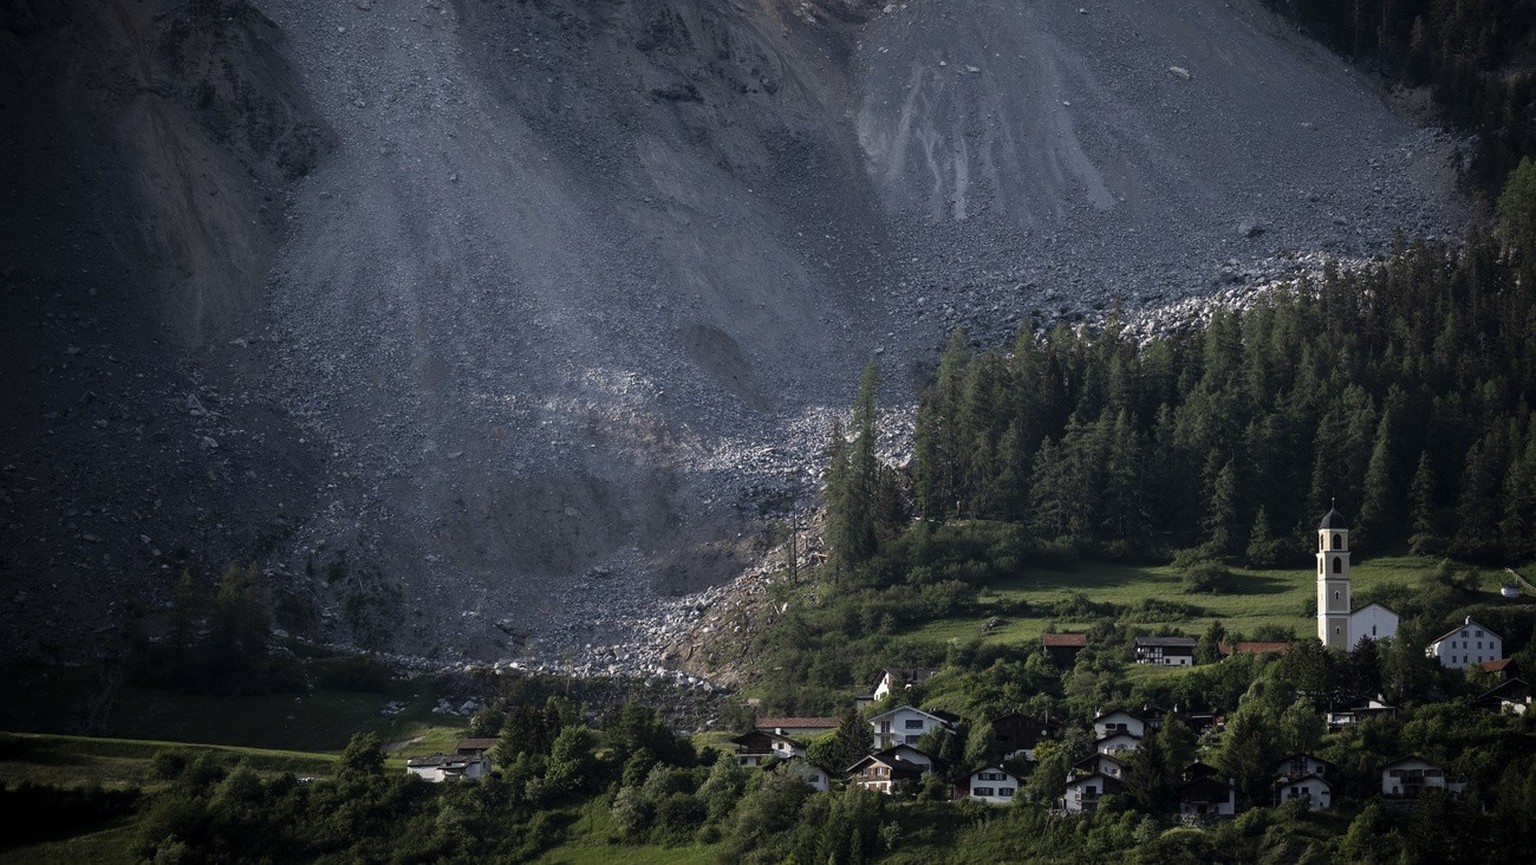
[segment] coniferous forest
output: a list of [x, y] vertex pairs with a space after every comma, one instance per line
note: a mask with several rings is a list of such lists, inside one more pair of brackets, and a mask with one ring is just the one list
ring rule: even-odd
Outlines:
[[1265, 0], [1271, 7], [1293, 19], [1325, 44], [1346, 57], [1375, 65], [1385, 74], [1410, 86], [1431, 88], [1437, 108], [1448, 122], [1477, 136], [1474, 171], [1476, 182], [1494, 191], [1523, 156], [1536, 150], [1536, 83], [1529, 71], [1533, 48], [1530, 35], [1536, 20], [1536, 2], [1517, 0]]
[[925, 520], [975, 519], [1012, 522], [1041, 550], [1141, 561], [1165, 560], [1179, 551], [1263, 567], [1304, 552], [1308, 529], [1335, 499], [1350, 507], [1358, 544], [1377, 552], [1405, 549], [1473, 561], [1525, 560], [1536, 551], [1536, 269], [1536, 250], [1518, 216], [1536, 188], [1536, 168], [1526, 162], [1501, 201], [1502, 231], [1475, 230], [1463, 245], [1413, 242], [1378, 264], [1353, 271], [1330, 266], [1320, 276], [1268, 294], [1245, 310], [1213, 310], [1208, 322], [1138, 344], [1112, 318], [1100, 332], [1060, 325], [1042, 337], [1025, 331], [1008, 350], [974, 353], [961, 332], [954, 333], [918, 409], [914, 458], [907, 474], [880, 468], [870, 452], [874, 371], [867, 372], [848, 445], [835, 433], [828, 494], [830, 545], [850, 565], [872, 552], [880, 536], [904, 525], [907, 506]]

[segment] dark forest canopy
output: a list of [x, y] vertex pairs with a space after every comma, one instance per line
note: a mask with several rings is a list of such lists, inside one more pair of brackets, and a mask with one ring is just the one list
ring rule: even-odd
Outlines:
[[1324, 43], [1345, 56], [1377, 63], [1387, 74], [1412, 86], [1431, 86], [1437, 104], [1449, 123], [1478, 135], [1476, 180], [1493, 190], [1522, 157], [1536, 152], [1536, 79], [1529, 72], [1536, 54], [1536, 3], [1531, 0], [1266, 0], [1267, 4], [1300, 23]]

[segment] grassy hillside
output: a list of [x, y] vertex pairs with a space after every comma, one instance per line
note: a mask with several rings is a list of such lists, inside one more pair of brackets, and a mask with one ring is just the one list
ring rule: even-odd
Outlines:
[[[1149, 601], [1174, 602], [1186, 608], [1187, 616], [1140, 617], [1137, 624], [1148, 629], [1176, 628], [1197, 636], [1214, 620], [1220, 620], [1227, 631], [1251, 635], [1263, 629], [1293, 629], [1298, 636], [1312, 633], [1315, 624], [1308, 608], [1316, 592], [1313, 570], [1270, 570], [1232, 569], [1236, 590], [1226, 594], [1188, 594], [1183, 590], [1181, 573], [1172, 566], [1145, 566], [1088, 563], [1069, 571], [1032, 569], [1011, 580], [986, 587], [978, 594], [979, 613], [933, 620], [905, 632], [915, 638], [940, 641], [980, 639], [989, 644], [1020, 644], [1034, 641], [1051, 625], [1062, 631], [1084, 630], [1101, 617], [1085, 609], [1082, 615], [1063, 618], [1053, 612], [1080, 594], [1092, 603], [1139, 609]], [[1437, 561], [1406, 556], [1377, 558], [1354, 565], [1351, 586], [1357, 607], [1370, 600], [1375, 592], [1390, 585], [1412, 587], [1437, 570]], [[1492, 589], [1478, 593], [1488, 603], [1500, 602], [1497, 590], [1503, 575], [1498, 569], [1476, 569], [1482, 586]]]

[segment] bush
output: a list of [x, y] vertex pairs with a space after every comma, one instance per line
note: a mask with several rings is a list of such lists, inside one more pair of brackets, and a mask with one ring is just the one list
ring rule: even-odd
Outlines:
[[1195, 563], [1186, 569], [1182, 582], [1185, 593], [1227, 594], [1235, 591], [1235, 581], [1230, 571], [1219, 562], [1207, 560]]

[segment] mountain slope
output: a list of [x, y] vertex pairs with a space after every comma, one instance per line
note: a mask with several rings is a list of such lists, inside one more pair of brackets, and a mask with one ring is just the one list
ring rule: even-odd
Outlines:
[[[101, 326], [141, 370], [173, 369], [208, 388], [223, 433], [182, 437], [187, 454], [134, 440], [113, 463], [188, 469], [157, 500], [217, 502], [217, 519], [179, 505], [187, 561], [213, 571], [232, 558], [261, 556], [282, 626], [325, 639], [434, 657], [579, 656], [588, 646], [640, 641], [652, 597], [720, 582], [737, 572], [766, 521], [810, 502], [829, 413], [847, 404], [857, 367], [879, 351], [894, 397], [905, 398], [949, 326], [965, 322], [1006, 332], [1022, 321], [1082, 316], [1119, 298], [1136, 307], [1209, 291], [1221, 268], [1296, 251], [1372, 252], [1397, 228], [1434, 232], [1457, 222], [1453, 142], [1406, 125], [1338, 61], [1281, 29], [1252, 3], [1174, 2], [1093, 5], [955, 0], [901, 4], [724, 0], [225, 2], [164, 8], [211, 16], [186, 39], [165, 17], [140, 28], [162, 79], [192, 69], [179, 103], [209, 153], [164, 170], [188, 217], [166, 223], [164, 237], [197, 253], [122, 247], [115, 260], [140, 275], [131, 297], [208, 297], [203, 301], [143, 305], [145, 325]], [[50, 562], [37, 507], [52, 494], [41, 484], [11, 506], [17, 557], [35, 599], [62, 576], [125, 588], [171, 562], [151, 557], [108, 583], [87, 563]], [[28, 390], [17, 474], [36, 477], [48, 460], [46, 398]], [[161, 159], [135, 150], [63, 196], [77, 205]], [[9, 256], [70, 285], [63, 236]], [[110, 555], [137, 548], [140, 519], [126, 513], [97, 532]], [[84, 38], [50, 47], [26, 33], [15, 44], [65, 65], [82, 63]], [[287, 82], [249, 105], [206, 70], [235, 69], [234, 80]], [[188, 386], [123, 399], [187, 413]], [[97, 457], [87, 416], [64, 448], [86, 467]], [[64, 216], [28, 204], [15, 218], [62, 226]], [[108, 495], [85, 492], [62, 512], [100, 511]], [[117, 232], [140, 223], [137, 208], [101, 217]], [[221, 223], [215, 214], [230, 199], [256, 208]], [[81, 35], [117, 26], [105, 18], [71, 24]], [[43, 140], [8, 122], [21, 148]], [[160, 351], [147, 326], [177, 335]], [[260, 543], [225, 528], [260, 526]]]

